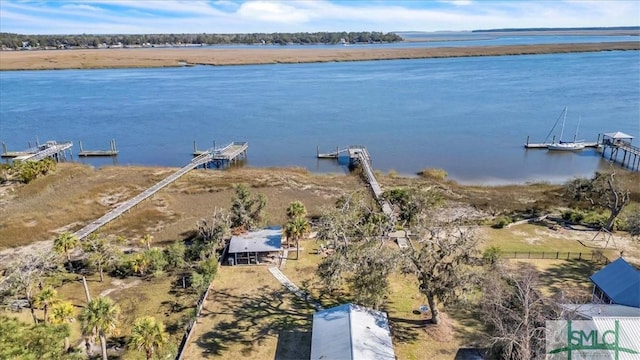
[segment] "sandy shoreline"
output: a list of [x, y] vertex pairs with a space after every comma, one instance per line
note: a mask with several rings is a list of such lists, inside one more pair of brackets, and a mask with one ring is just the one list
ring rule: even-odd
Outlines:
[[106, 49], [64, 50], [10, 51], [0, 51], [0, 70], [38, 70], [160, 67], [172, 67], [188, 65], [234, 65], [355, 61], [459, 57], [482, 56], [520, 55], [625, 50], [640, 50], [640, 42], [636, 41], [623, 42], [566, 44], [520, 45], [464, 47], [421, 48], [372, 48], [338, 47], [331, 49], [261, 47], [236, 49], [190, 48]]

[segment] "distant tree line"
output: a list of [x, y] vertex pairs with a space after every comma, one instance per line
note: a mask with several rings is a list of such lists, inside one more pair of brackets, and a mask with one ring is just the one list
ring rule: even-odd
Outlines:
[[11, 33], [0, 33], [0, 47], [16, 49], [25, 48], [96, 48], [106, 46], [143, 46], [208, 45], [241, 44], [276, 44], [280, 45], [295, 44], [328, 44], [351, 43], [378, 43], [403, 41], [402, 37], [394, 33], [370, 32], [320, 32], [312, 33], [301, 32], [297, 33], [279, 33], [223, 34], [140, 34], [136, 35], [132, 34], [94, 35], [85, 34], [67, 35], [26, 35]]

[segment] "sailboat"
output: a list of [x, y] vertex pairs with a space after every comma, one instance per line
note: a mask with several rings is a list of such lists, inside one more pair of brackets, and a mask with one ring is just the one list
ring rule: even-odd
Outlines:
[[585, 143], [581, 140], [577, 140], [578, 130], [581, 118], [579, 118], [578, 125], [576, 128], [576, 131], [574, 135], [573, 141], [562, 141], [566, 119], [567, 111], [567, 107], [565, 107], [559, 142], [557, 144], [555, 141], [547, 146], [548, 150], [565, 151], [574, 151], [581, 150], [585, 148]]

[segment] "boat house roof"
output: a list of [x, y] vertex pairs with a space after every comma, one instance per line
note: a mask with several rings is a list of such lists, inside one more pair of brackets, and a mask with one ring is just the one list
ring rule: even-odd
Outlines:
[[590, 277], [591, 281], [600, 289], [616, 304], [630, 306], [640, 308], [640, 271], [629, 264], [622, 258], [618, 258]]
[[273, 252], [281, 250], [282, 234], [282, 229], [279, 227], [272, 227], [252, 232], [237, 236], [233, 236], [230, 240], [228, 252], [231, 254], [236, 253], [259, 252]]
[[632, 139], [635, 137], [619, 131], [615, 132], [604, 133], [603, 135], [610, 138], [617, 139]]
[[395, 360], [395, 356], [386, 313], [349, 303], [328, 309], [316, 312], [313, 317], [311, 360], [331, 359], [357, 360], [355, 359]]

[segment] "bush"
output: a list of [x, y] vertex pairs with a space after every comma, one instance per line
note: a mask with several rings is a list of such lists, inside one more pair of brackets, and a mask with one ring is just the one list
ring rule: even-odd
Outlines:
[[584, 218], [585, 214], [581, 211], [577, 210], [570, 209], [570, 210], [563, 211], [562, 215], [562, 219], [566, 221], [569, 221], [573, 223], [580, 223]]
[[493, 228], [499, 229], [503, 228], [512, 222], [511, 218], [505, 215], [503, 215], [495, 218], [492, 225]]
[[442, 169], [428, 168], [429, 169], [424, 169], [418, 172], [417, 174], [425, 178], [429, 178], [437, 180], [443, 180], [449, 175], [446, 171]]
[[488, 264], [494, 264], [497, 262], [501, 255], [501, 251], [500, 247], [496, 246], [491, 246], [484, 251], [482, 257], [485, 263]]

